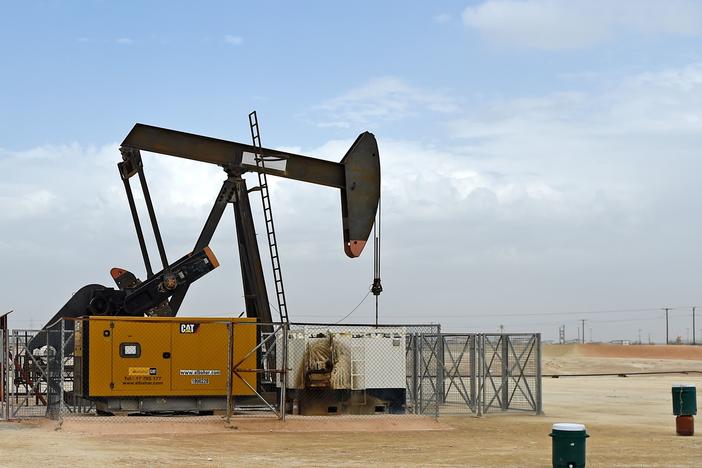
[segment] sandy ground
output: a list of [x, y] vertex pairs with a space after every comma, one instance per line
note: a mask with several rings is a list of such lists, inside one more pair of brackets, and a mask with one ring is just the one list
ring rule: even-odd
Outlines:
[[[695, 437], [676, 437], [671, 412], [670, 385], [676, 382], [691, 382], [702, 388], [702, 374], [625, 377], [567, 377], [543, 379], [545, 416], [498, 414], [485, 417], [443, 417], [438, 421], [416, 417], [372, 418], [364, 419], [339, 417], [290, 419], [284, 423], [273, 420], [236, 420], [229, 429], [220, 421], [189, 423], [165, 422], [138, 422], [100, 418], [90, 421], [67, 420], [59, 431], [51, 421], [0, 422], [0, 466], [106, 466], [274, 466], [550, 466], [551, 444], [548, 434], [552, 423], [567, 421], [585, 423], [591, 436], [588, 440], [588, 466], [653, 466], [657, 467], [702, 466], [702, 425]], [[634, 347], [595, 345], [546, 346], [544, 353], [545, 372], [625, 372], [633, 369], [656, 370], [702, 370], [702, 349], [679, 346]]]
[[546, 345], [542, 353], [543, 371], [544, 375], [582, 374], [589, 373], [650, 372], [669, 371], [673, 370], [702, 372], [702, 346], [679, 346], [645, 345], [629, 346], [598, 344], [584, 344], [580, 345]]

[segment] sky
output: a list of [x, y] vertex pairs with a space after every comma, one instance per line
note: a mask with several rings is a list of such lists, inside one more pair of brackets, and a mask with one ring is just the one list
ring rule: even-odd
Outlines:
[[[691, 306], [702, 305], [700, 290], [702, 183], [702, 2], [687, 0], [466, 0], [426, 2], [193, 2], [171, 1], [2, 2], [0, 33], [0, 312], [13, 309], [11, 327], [40, 327], [85, 283], [111, 284], [109, 269], [116, 265], [146, 276], [117, 168], [119, 144], [136, 122], [249, 143], [248, 112], [258, 111], [264, 145], [338, 162], [360, 131], [373, 131], [379, 143], [382, 170], [381, 323], [440, 323], [446, 331], [543, 332], [543, 339], [555, 339], [562, 324], [570, 340], [584, 318], [587, 339], [665, 340], [664, 307], [671, 307], [670, 337], [691, 338]], [[291, 321], [336, 322], [345, 316], [365, 297], [372, 282], [373, 252], [369, 247], [358, 260], [343, 254], [338, 190], [271, 177], [271, 195]], [[144, 163], [169, 258], [178, 258], [191, 250], [225, 175], [219, 168], [146, 153]], [[244, 308], [233, 221], [228, 215], [210, 244], [222, 266], [192, 286], [180, 315], [237, 316]], [[375, 306], [371, 295], [344, 321], [372, 323]], [[259, 235], [265, 269], [270, 270], [264, 235]], [[263, 219], [254, 193], [254, 216], [262, 233]], [[702, 341], [702, 319], [696, 337]]]

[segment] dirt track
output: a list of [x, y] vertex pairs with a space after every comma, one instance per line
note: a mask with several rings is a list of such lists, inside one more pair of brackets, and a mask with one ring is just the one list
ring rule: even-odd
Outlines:
[[[675, 436], [670, 399], [670, 383], [683, 381], [695, 383], [702, 388], [702, 375], [666, 375], [649, 377], [600, 377], [543, 379], [545, 416], [515, 415], [494, 415], [482, 418], [466, 417], [443, 417], [438, 423], [417, 418], [363, 419], [325, 418], [321, 420], [291, 420], [282, 425], [276, 421], [236, 421], [230, 430], [218, 421], [203, 424], [114, 422], [99, 419], [91, 423], [66, 421], [62, 429], [55, 432], [53, 423], [34, 424], [0, 423], [0, 464], [18, 466], [51, 464], [55, 466], [98, 466], [103, 465], [136, 466], [165, 464], [179, 466], [319, 466], [324, 465], [375, 466], [550, 466], [550, 439], [547, 435], [553, 422], [568, 421], [585, 423], [591, 436], [588, 440], [588, 466], [699, 466], [702, 455], [702, 435], [684, 438]], [[644, 365], [661, 370], [666, 364], [675, 369], [684, 360], [688, 366], [700, 366], [700, 362], [670, 354], [673, 360], [651, 355], [636, 357], [630, 349], [623, 350], [625, 357], [617, 357], [622, 347], [591, 350], [566, 347], [555, 349], [544, 349], [544, 360], [561, 369], [578, 368], [585, 364], [590, 371], [613, 368], [618, 365]]]

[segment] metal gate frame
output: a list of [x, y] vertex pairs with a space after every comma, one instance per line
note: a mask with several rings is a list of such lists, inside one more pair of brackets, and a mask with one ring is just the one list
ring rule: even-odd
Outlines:
[[[476, 363], [477, 359], [476, 350], [477, 334], [442, 334], [443, 361], [443, 392], [441, 402], [445, 407], [454, 402], [448, 401], [452, 389], [455, 389], [462, 403], [473, 412], [477, 411], [478, 402], [477, 395], [477, 386]], [[462, 366], [467, 366], [467, 375], [461, 374]], [[450, 345], [458, 344], [458, 351]]]
[[[537, 415], [542, 415], [541, 360], [541, 333], [509, 334], [470, 334], [439, 333], [435, 334], [417, 334], [408, 336], [407, 354], [408, 370], [407, 380], [408, 402], [415, 414], [436, 415], [463, 414], [470, 413], [480, 416], [495, 410], [532, 412]], [[451, 396], [459, 397], [451, 400]]]
[[[229, 424], [235, 408], [235, 398], [233, 394], [233, 383], [235, 377], [240, 379], [254, 394], [266, 410], [281, 420], [285, 420], [285, 395], [287, 384], [287, 361], [288, 325], [284, 323], [259, 324], [238, 323], [228, 322], [228, 366], [226, 424]], [[236, 362], [233, 357], [234, 337], [234, 330], [237, 326], [241, 327], [250, 326], [256, 327], [256, 331], [259, 343]], [[255, 372], [261, 375], [266, 382], [274, 384], [278, 381], [285, 382], [280, 387], [280, 393], [276, 406], [272, 404], [242, 377], [242, 373], [249, 373]], [[257, 365], [255, 369], [241, 368], [243, 362], [253, 354], [257, 355]], [[284, 344], [281, 348], [283, 369], [276, 369], [276, 346], [280, 341]], [[279, 340], [278, 334], [282, 335]]]
[[[478, 356], [480, 360], [479, 369], [480, 373], [478, 394], [480, 399], [478, 406], [478, 416], [499, 408], [502, 411], [526, 411], [533, 412], [538, 415], [542, 414], [541, 367], [541, 336], [539, 332], [534, 334], [478, 334]], [[526, 404], [526, 408], [513, 404], [518, 391]], [[516, 339], [527, 339], [526, 344], [519, 350], [515, 345]], [[529, 383], [529, 379], [533, 379], [533, 388]], [[528, 373], [533, 366], [533, 374]]]
[[442, 395], [441, 387], [443, 379], [443, 374], [440, 370], [442, 366], [442, 361], [440, 357], [441, 339], [440, 326], [436, 325], [437, 333], [414, 333], [406, 335], [406, 364], [407, 368], [406, 379], [406, 396], [408, 412], [415, 414], [432, 415], [437, 419], [439, 415], [439, 405]]
[[7, 330], [0, 328], [0, 420], [7, 420], [10, 416], [10, 391], [9, 378], [10, 370], [9, 345], [9, 339]]

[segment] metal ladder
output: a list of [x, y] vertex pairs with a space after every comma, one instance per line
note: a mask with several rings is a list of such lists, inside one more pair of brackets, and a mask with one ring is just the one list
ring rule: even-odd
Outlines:
[[366, 372], [365, 339], [361, 338], [364, 341], [361, 346], [352, 346], [351, 349], [350, 384], [351, 390], [362, 392], [362, 399], [355, 402], [356, 405], [364, 406], [367, 404], [366, 381]]
[[[277, 245], [277, 240], [275, 232], [268, 188], [266, 174], [262, 172], [257, 172], [262, 202], [272, 267], [279, 313], [282, 323], [289, 324], [287, 307]], [[256, 112], [255, 110], [249, 114], [249, 120], [253, 146], [260, 150], [262, 147], [260, 135], [260, 130]], [[262, 152], [259, 152], [255, 158], [256, 163], [258, 167], [265, 167]]]

